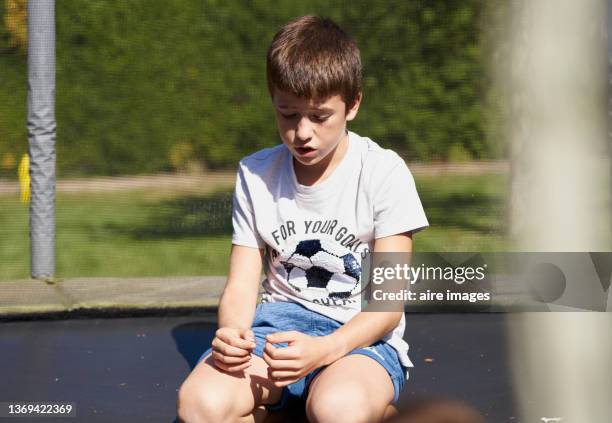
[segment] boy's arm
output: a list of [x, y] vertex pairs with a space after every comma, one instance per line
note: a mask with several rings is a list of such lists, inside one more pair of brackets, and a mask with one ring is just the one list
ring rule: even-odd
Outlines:
[[231, 249], [229, 274], [225, 288], [219, 302], [218, 321], [218, 327], [229, 327], [237, 329], [250, 329], [254, 317], [261, 276], [264, 253], [264, 249], [242, 246], [233, 244]]
[[263, 250], [256, 248], [237, 245], [232, 245], [230, 260], [230, 268], [227, 282], [219, 304], [219, 327], [212, 342], [212, 357], [217, 368], [230, 372], [237, 372], [250, 366], [251, 352], [255, 346], [255, 342], [251, 328], [258, 291], [260, 277], [262, 266]]
[[[390, 312], [360, 312], [350, 320], [331, 334], [325, 337], [329, 348], [328, 351], [327, 364], [330, 364], [342, 357], [354, 349], [368, 346], [379, 340], [385, 335], [395, 328], [401, 319], [403, 311], [392, 311]], [[375, 240], [374, 248], [374, 252], [412, 252], [412, 235], [409, 231], [405, 233], [381, 238]]]

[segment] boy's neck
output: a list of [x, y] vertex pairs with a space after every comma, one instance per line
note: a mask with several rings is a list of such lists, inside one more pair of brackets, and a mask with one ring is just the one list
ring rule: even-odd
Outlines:
[[302, 164], [294, 158], [292, 158], [295, 175], [297, 180], [301, 185], [312, 186], [322, 182], [330, 176], [342, 160], [348, 149], [348, 133], [345, 133], [342, 139], [334, 149], [323, 159], [318, 163], [308, 166]]

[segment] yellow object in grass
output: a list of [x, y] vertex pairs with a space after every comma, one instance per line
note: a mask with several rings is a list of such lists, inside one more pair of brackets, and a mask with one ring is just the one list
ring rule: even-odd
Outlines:
[[22, 158], [18, 167], [18, 176], [20, 185], [21, 199], [21, 203], [29, 203], [30, 197], [30, 185], [29, 162], [29, 154], [23, 154]]

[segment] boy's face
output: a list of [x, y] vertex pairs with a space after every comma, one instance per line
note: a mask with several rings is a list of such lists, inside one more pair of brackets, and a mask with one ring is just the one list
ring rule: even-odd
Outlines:
[[346, 111], [346, 105], [340, 95], [333, 95], [320, 101], [316, 100], [299, 98], [292, 94], [275, 89], [273, 99], [279, 133], [284, 143], [298, 162], [308, 166], [315, 165], [327, 157], [338, 145], [345, 135], [346, 127], [346, 122], [355, 119], [361, 100], [360, 94], [352, 108]]

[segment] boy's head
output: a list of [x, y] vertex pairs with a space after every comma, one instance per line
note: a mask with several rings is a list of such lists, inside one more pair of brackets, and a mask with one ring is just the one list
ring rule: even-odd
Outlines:
[[325, 164], [330, 162], [332, 154], [345, 137], [346, 123], [355, 117], [361, 101], [361, 61], [359, 51], [355, 43], [343, 30], [330, 20], [313, 16], [303, 16], [285, 25], [275, 36], [267, 56], [267, 76], [269, 89], [275, 109], [279, 133], [296, 160], [303, 165]]
[[267, 78], [270, 95], [274, 98], [276, 89], [303, 99], [322, 100], [334, 95], [340, 95], [346, 106], [347, 112], [354, 104], [361, 92], [361, 61], [359, 49], [353, 39], [331, 20], [309, 15], [300, 17], [283, 26], [276, 34], [269, 49], [267, 57]]

